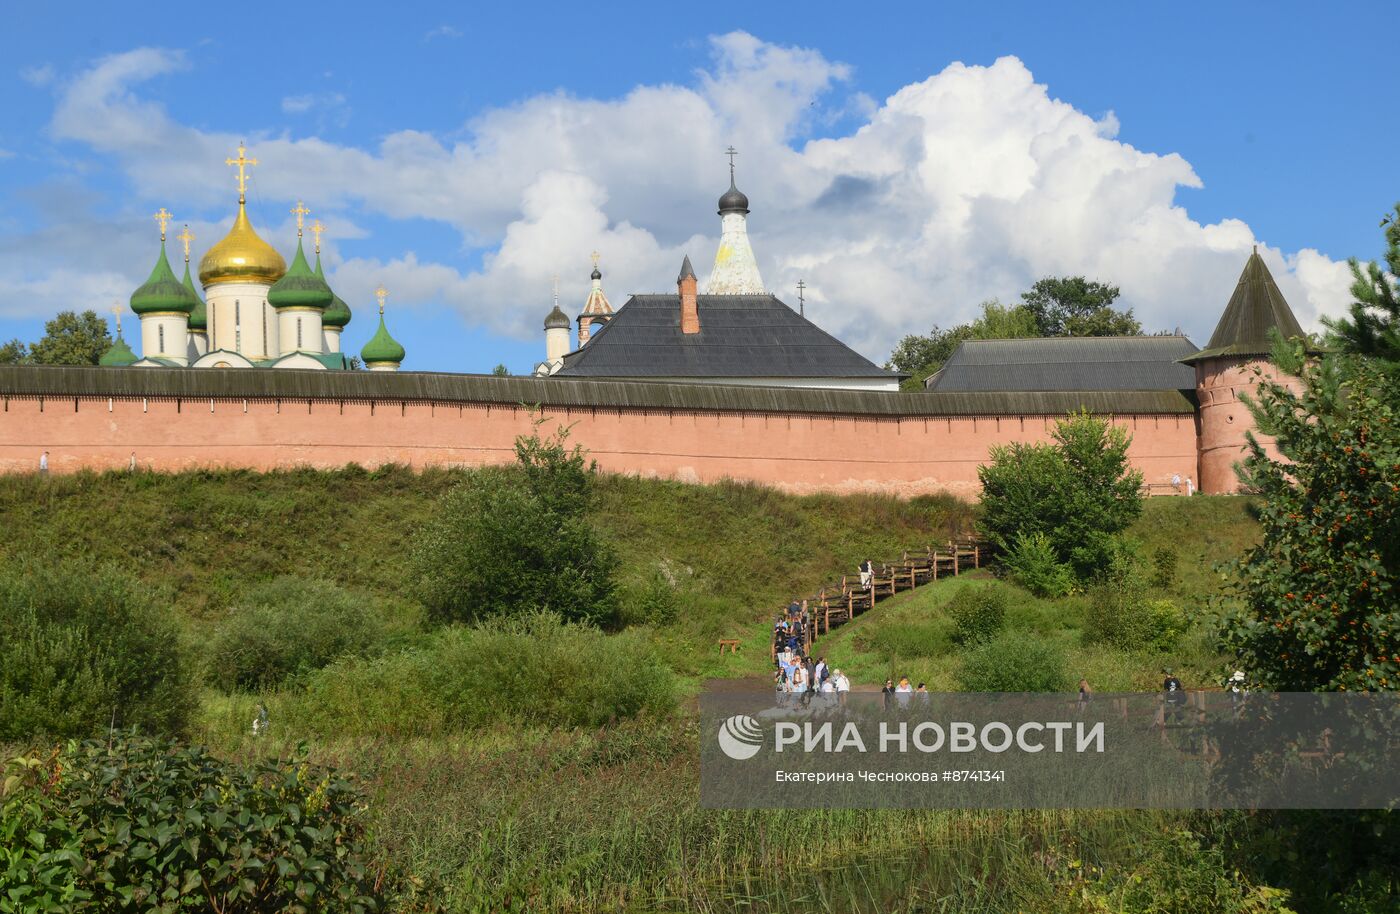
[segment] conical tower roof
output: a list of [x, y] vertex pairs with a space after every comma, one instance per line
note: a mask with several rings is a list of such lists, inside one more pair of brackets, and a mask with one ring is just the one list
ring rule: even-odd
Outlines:
[[199, 300], [175, 276], [168, 262], [164, 239], [162, 238], [158, 259], [147, 281], [131, 295], [130, 304], [133, 311], [139, 315], [164, 312], [181, 312], [188, 314], [192, 312]]
[[313, 271], [305, 258], [302, 243], [299, 237], [297, 249], [292, 265], [287, 271], [268, 291], [267, 300], [274, 308], [298, 307], [324, 309], [331, 305], [334, 295], [324, 280]]
[[193, 331], [207, 331], [207, 305], [193, 283], [187, 258], [185, 265], [185, 270], [182, 283], [190, 294], [195, 297], [196, 305], [190, 313], [189, 322], [189, 329]]
[[[322, 320], [323, 326], [343, 329], [352, 320], [352, 314], [347, 303], [332, 291], [332, 301], [323, 313]], [[316, 254], [315, 276], [325, 281], [319, 250]]]
[[1190, 365], [1214, 357], [1269, 355], [1272, 350], [1271, 331], [1276, 329], [1284, 339], [1307, 337], [1256, 248], [1247, 261], [1236, 287], [1206, 347], [1181, 361]]
[[100, 358], [98, 365], [106, 367], [126, 367], [135, 363], [138, 359], [119, 333], [112, 345]]

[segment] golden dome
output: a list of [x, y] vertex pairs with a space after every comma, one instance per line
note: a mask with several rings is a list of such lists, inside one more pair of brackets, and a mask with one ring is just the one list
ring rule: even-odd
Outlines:
[[274, 283], [286, 273], [286, 265], [282, 256], [270, 245], [258, 236], [247, 218], [245, 205], [240, 201], [237, 217], [231, 229], [225, 237], [209, 249], [201, 260], [199, 270], [200, 281], [206, 287], [220, 283], [243, 282]]

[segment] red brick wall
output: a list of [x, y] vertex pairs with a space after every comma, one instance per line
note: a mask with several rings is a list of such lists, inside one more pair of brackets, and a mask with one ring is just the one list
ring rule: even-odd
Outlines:
[[[0, 413], [0, 472], [34, 472], [42, 451], [49, 450], [52, 473], [127, 467], [132, 451], [143, 469], [170, 470], [212, 466], [262, 469], [302, 466], [329, 468], [346, 464], [477, 465], [512, 461], [514, 437], [530, 430], [530, 417], [525, 408], [474, 403], [213, 400], [71, 398], [7, 398]], [[884, 491], [904, 495], [948, 491], [970, 495], [977, 489], [976, 469], [993, 443], [1045, 441], [1058, 417], [1027, 416], [896, 418], [868, 416], [823, 416], [629, 409], [546, 409], [542, 415], [573, 427], [573, 439], [588, 449], [604, 471], [712, 482], [727, 476], [769, 484], [794, 492]], [[1190, 414], [1126, 416], [1113, 420], [1134, 436], [1130, 455], [1149, 483], [1167, 483], [1174, 473], [1198, 478], [1195, 418]]]

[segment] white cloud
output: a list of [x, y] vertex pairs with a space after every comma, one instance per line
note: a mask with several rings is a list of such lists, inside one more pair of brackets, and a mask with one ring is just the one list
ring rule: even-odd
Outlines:
[[33, 87], [44, 87], [52, 83], [56, 74], [53, 65], [48, 63], [21, 68], [19, 72], [21, 79]]
[[462, 37], [462, 32], [458, 29], [450, 25], [444, 24], [425, 32], [422, 41], [427, 42], [438, 38], [455, 39]]
[[[1016, 57], [984, 67], [956, 63], [877, 102], [849, 87], [852, 70], [814, 50], [772, 45], [742, 32], [711, 39], [712, 61], [689, 85], [639, 85], [620, 98], [600, 100], [553, 92], [478, 113], [455, 143], [406, 128], [365, 149], [251, 130], [246, 137], [262, 164], [255, 172], [256, 189], [266, 202], [306, 198], [314, 209], [443, 222], [484, 253], [480, 270], [418, 261], [407, 242], [340, 265], [334, 279], [361, 298], [381, 280], [392, 287], [397, 306], [439, 302], [457, 309], [469, 323], [528, 338], [538, 334], [555, 271], [567, 301], [583, 301], [590, 250], [601, 251], [610, 298], [619, 305], [629, 291], [668, 291], [684, 252], [706, 273], [718, 236], [714, 202], [726, 185], [724, 146], [739, 146], [739, 183], [751, 199], [750, 232], [764, 278], [787, 300], [798, 277], [809, 283], [808, 315], [879, 361], [901, 334], [968, 319], [985, 297], [1011, 299], [1042, 275], [1080, 273], [1117, 284], [1148, 329], [1183, 327], [1201, 344], [1209, 335], [1256, 237], [1247, 224], [1234, 218], [1203, 226], [1177, 202], [1178, 187], [1201, 187], [1200, 178], [1180, 155], [1144, 152], [1118, 140], [1118, 120], [1112, 111], [1095, 118], [1051, 96]], [[179, 52], [141, 49], [101, 60], [64, 87], [51, 125], [52, 134], [117, 159], [143, 199], [189, 208], [227, 202], [232, 182], [223, 161], [242, 137], [178, 124], [158, 103], [135, 91], [141, 82], [186, 65]], [[1347, 300], [1345, 267], [1312, 250], [1285, 252], [1260, 244], [1271, 269], [1305, 326]], [[807, 141], [811, 127], [855, 119], [856, 127], [841, 136]]]

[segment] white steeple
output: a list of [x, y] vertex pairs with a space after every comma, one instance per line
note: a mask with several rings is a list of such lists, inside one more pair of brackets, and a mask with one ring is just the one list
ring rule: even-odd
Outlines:
[[766, 292], [747, 236], [746, 219], [748, 212], [748, 199], [735, 185], [733, 156], [737, 154], [731, 145], [727, 151], [730, 158], [731, 184], [729, 190], [720, 198], [718, 212], [721, 217], [721, 237], [706, 292], [710, 295], [749, 294], [762, 294]]

